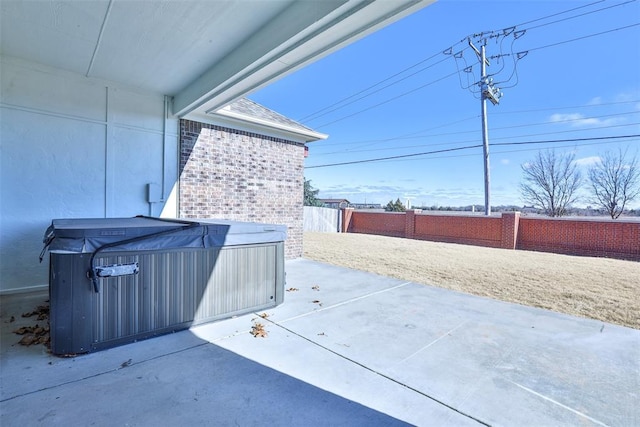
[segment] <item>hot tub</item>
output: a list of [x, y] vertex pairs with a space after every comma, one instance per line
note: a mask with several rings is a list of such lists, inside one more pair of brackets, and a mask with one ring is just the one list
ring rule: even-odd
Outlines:
[[284, 242], [286, 238], [286, 226], [278, 225], [218, 220], [182, 221], [145, 217], [96, 219], [54, 219], [44, 237], [50, 253], [50, 278], [49, 282], [51, 350], [53, 354], [62, 355], [85, 353], [115, 346], [183, 329], [198, 324], [274, 307], [283, 301], [285, 276], [284, 271]]

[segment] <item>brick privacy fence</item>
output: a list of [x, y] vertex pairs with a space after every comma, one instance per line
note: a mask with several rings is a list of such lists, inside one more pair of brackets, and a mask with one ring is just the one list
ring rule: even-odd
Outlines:
[[296, 142], [238, 130], [186, 120], [180, 120], [180, 171], [179, 216], [185, 218], [215, 218], [244, 221], [286, 224], [288, 228], [285, 250], [286, 259], [302, 257], [303, 210], [303, 189], [304, 145]]
[[421, 210], [410, 210], [404, 213], [370, 212], [356, 211], [349, 208], [344, 209], [342, 230], [347, 232], [382, 235], [415, 239], [510, 249], [516, 249], [577, 255], [615, 258], [627, 260], [640, 261], [640, 222], [614, 220], [572, 219], [557, 219], [521, 217], [519, 212], [502, 213], [500, 217], [496, 216], [485, 217], [480, 216], [420, 214]]

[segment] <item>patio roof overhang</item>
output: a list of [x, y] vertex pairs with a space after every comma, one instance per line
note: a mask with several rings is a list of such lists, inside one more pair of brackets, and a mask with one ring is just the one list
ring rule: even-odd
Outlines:
[[206, 114], [211, 113], [289, 73], [431, 3], [436, 0], [405, 0], [383, 1], [359, 0], [317, 0], [311, 1], [289, 0], [254, 1], [238, 0], [217, 1], [195, 0], [166, 1], [104, 0], [81, 1], [73, 0], [5, 0], [0, 3], [1, 53], [84, 75], [92, 78], [103, 79], [141, 90], [172, 96], [172, 114], [182, 117], [192, 114]]

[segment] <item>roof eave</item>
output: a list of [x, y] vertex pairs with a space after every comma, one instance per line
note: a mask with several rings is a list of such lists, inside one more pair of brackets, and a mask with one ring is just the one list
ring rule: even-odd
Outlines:
[[310, 130], [306, 130], [279, 123], [275, 123], [235, 112], [222, 109], [214, 113], [201, 114], [193, 113], [185, 116], [185, 119], [196, 120], [205, 123], [230, 126], [241, 130], [254, 131], [258, 133], [265, 133], [270, 135], [305, 143], [328, 139], [328, 135]]
[[[236, 99], [256, 91], [272, 82], [373, 32], [432, 3], [436, 0], [405, 0], [373, 2], [368, 0], [352, 1], [343, 0], [339, 2], [320, 2], [326, 9], [318, 16], [309, 13], [308, 5], [304, 2], [296, 3], [277, 19], [306, 19], [308, 25], [287, 35], [284, 42], [274, 44], [269, 51], [258, 57], [234, 58], [242, 53], [235, 53], [224, 61], [208, 70], [173, 97], [172, 111], [175, 116], [184, 117], [192, 112], [213, 113]], [[254, 34], [250, 41], [251, 46], [259, 46], [264, 44], [264, 34]], [[280, 26], [280, 21], [273, 21], [266, 30], [273, 31]], [[254, 51], [247, 46], [242, 52]]]

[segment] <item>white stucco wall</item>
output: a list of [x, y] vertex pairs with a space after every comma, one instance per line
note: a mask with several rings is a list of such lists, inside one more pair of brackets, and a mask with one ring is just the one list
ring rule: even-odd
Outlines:
[[158, 184], [164, 200], [177, 200], [170, 196], [177, 179], [178, 169], [178, 119], [165, 117], [165, 98], [160, 94], [140, 93], [108, 82], [96, 80], [12, 58], [0, 56], [0, 293], [31, 289], [48, 284], [48, 262], [38, 263], [43, 233], [53, 218], [124, 217], [137, 215], [176, 216], [177, 206], [165, 203], [147, 203], [147, 183]]

